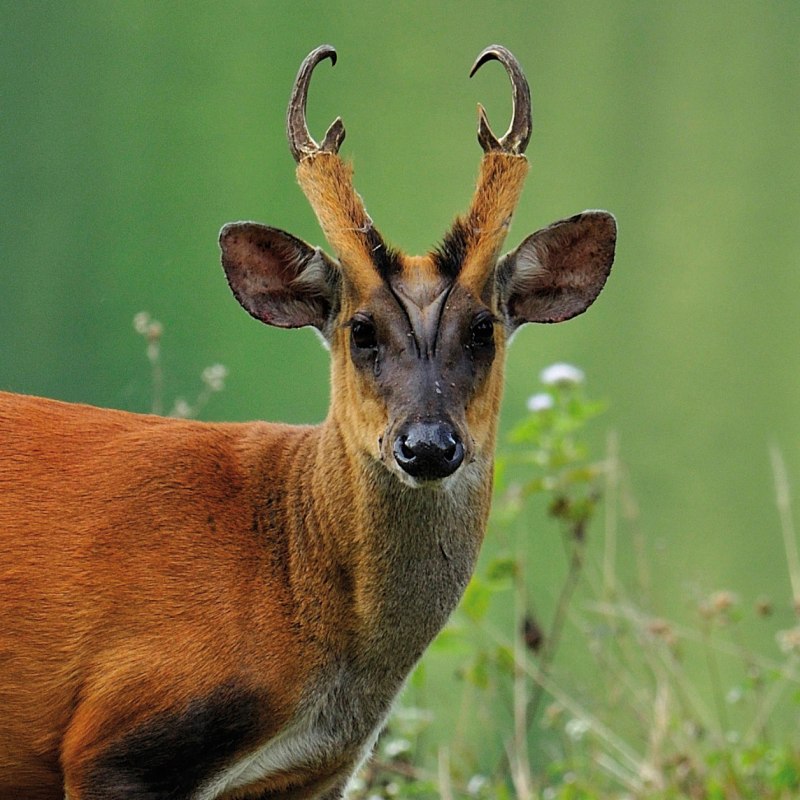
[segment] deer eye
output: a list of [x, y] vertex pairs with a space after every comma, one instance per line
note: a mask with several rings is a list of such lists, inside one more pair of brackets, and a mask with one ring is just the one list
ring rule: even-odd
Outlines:
[[375, 327], [372, 321], [363, 317], [358, 317], [353, 319], [350, 326], [351, 330], [351, 339], [353, 346], [361, 350], [376, 349], [378, 345]]
[[471, 338], [470, 345], [473, 347], [485, 347], [493, 344], [494, 332], [494, 322], [492, 316], [485, 314], [476, 318], [471, 327]]

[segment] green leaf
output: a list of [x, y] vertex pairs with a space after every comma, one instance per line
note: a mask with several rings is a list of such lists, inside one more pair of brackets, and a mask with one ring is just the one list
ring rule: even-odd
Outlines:
[[509, 646], [501, 645], [497, 649], [495, 655], [495, 659], [498, 669], [508, 675], [513, 675], [515, 670], [515, 661], [513, 651]]
[[462, 653], [470, 650], [470, 643], [466, 640], [464, 630], [453, 622], [441, 631], [431, 644], [429, 649], [435, 652], [445, 654], [453, 654]]
[[464, 672], [464, 676], [466, 680], [477, 688], [485, 691], [489, 686], [489, 677], [488, 660], [484, 652], [479, 652], [471, 664], [468, 665]]
[[461, 604], [461, 609], [472, 621], [477, 623], [482, 621], [485, 617], [488, 610], [493, 590], [476, 575], [468, 585]]
[[519, 573], [519, 566], [517, 560], [511, 556], [500, 556], [491, 560], [486, 568], [486, 577], [491, 581], [513, 580]]

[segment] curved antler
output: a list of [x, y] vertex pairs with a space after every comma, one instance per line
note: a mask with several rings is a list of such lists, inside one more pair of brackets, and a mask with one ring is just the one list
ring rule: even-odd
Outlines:
[[393, 255], [374, 226], [352, 184], [352, 168], [339, 157], [338, 152], [345, 135], [345, 128], [339, 116], [329, 127], [320, 145], [309, 134], [306, 119], [306, 104], [309, 84], [313, 70], [319, 62], [327, 58], [336, 64], [336, 51], [331, 45], [322, 45], [313, 50], [302, 62], [291, 93], [287, 114], [287, 133], [290, 149], [297, 164], [296, 174], [300, 185], [314, 211], [327, 239], [338, 257], [341, 270], [355, 284], [361, 287], [370, 287], [381, 280], [380, 274], [393, 270]]
[[494, 44], [487, 47], [479, 54], [469, 74], [471, 78], [485, 62], [495, 59], [503, 64], [511, 80], [513, 96], [513, 113], [511, 123], [506, 133], [498, 139], [491, 129], [483, 106], [478, 103], [479, 122], [478, 139], [485, 152], [498, 151], [518, 155], [524, 154], [530, 139], [532, 130], [532, 117], [530, 91], [528, 83], [518, 61], [509, 50], [501, 45]]
[[306, 109], [308, 89], [312, 73], [318, 63], [328, 57], [335, 66], [337, 58], [336, 49], [329, 45], [321, 45], [311, 52], [302, 62], [293, 87], [287, 112], [286, 126], [290, 149], [295, 161], [299, 163], [304, 158], [322, 152], [337, 154], [346, 133], [341, 117], [337, 117], [327, 130], [322, 144], [318, 144], [311, 136], [308, 130], [306, 118]]
[[483, 106], [478, 104], [479, 118], [478, 139], [484, 151], [475, 190], [469, 210], [466, 215], [458, 217], [436, 253], [441, 272], [459, 275], [459, 280], [480, 295], [489, 285], [489, 279], [495, 267], [528, 171], [528, 163], [524, 153], [530, 139], [532, 126], [530, 90], [520, 64], [510, 51], [503, 46], [494, 44], [487, 47], [479, 54], [470, 72], [470, 78], [486, 61], [497, 60], [503, 64], [511, 80], [513, 92], [513, 114], [509, 130], [499, 139], [491, 130]]

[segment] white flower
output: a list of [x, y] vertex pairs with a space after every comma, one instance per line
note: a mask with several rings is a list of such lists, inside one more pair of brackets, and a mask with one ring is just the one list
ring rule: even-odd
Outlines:
[[144, 311], [137, 313], [134, 317], [133, 322], [134, 330], [141, 335], [146, 335], [151, 321], [149, 313]]
[[467, 786], [467, 793], [472, 796], [478, 796], [488, 784], [488, 780], [484, 775], [476, 774], [469, 779]]
[[572, 365], [565, 363], [556, 363], [545, 368], [540, 374], [540, 379], [543, 384], [547, 386], [563, 386], [578, 385], [584, 382], [585, 376], [583, 371]]
[[554, 405], [554, 399], [549, 393], [538, 393], [528, 398], [527, 403], [527, 409], [532, 412], [537, 413], [551, 409]]
[[800, 626], [787, 630], [779, 631], [776, 635], [779, 647], [783, 653], [788, 654], [800, 652]]
[[743, 697], [743, 690], [739, 687], [732, 687], [726, 694], [725, 698], [727, 703], [731, 705], [735, 705], [741, 701]]
[[363, 778], [359, 776], [354, 776], [350, 781], [348, 785], [348, 790], [352, 793], [359, 793], [363, 792], [366, 788], [366, 784]]
[[[163, 333], [163, 326], [159, 321], [151, 318], [148, 312], [143, 311], [136, 314], [133, 320], [133, 326], [137, 333], [145, 337], [148, 341], [149, 348], [156, 348], [157, 352], [158, 342]], [[151, 360], [154, 360], [150, 352], [147, 353]]]
[[565, 734], [573, 741], [578, 742], [582, 740], [587, 732], [590, 730], [590, 725], [586, 720], [578, 718], [573, 718], [568, 721], [565, 726]]
[[184, 398], [177, 398], [172, 409], [170, 416], [182, 419], [188, 419], [192, 417], [194, 412], [192, 407]]
[[214, 364], [204, 369], [201, 377], [204, 384], [213, 392], [218, 392], [224, 389], [224, 382], [227, 375], [227, 368], [221, 364]]
[[404, 753], [410, 752], [412, 748], [411, 742], [403, 738], [395, 738], [387, 741], [383, 747], [384, 753], [388, 758], [393, 758]]

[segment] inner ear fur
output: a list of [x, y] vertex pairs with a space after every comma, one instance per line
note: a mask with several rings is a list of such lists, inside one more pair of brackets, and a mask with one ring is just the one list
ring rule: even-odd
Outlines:
[[616, 237], [616, 220], [610, 213], [603, 211], [587, 211], [555, 223], [530, 235], [513, 251], [504, 256], [498, 264], [496, 274], [501, 306], [511, 327], [515, 328], [525, 322], [551, 323], [564, 321], [580, 314], [588, 308], [600, 293], [610, 272], [614, 258]]
[[269, 325], [291, 328], [311, 325], [324, 332], [338, 305], [340, 277], [336, 264], [324, 252], [281, 230], [251, 222], [238, 222], [225, 225], [220, 233], [219, 241], [222, 254], [222, 264], [231, 290], [238, 301], [252, 316]]

